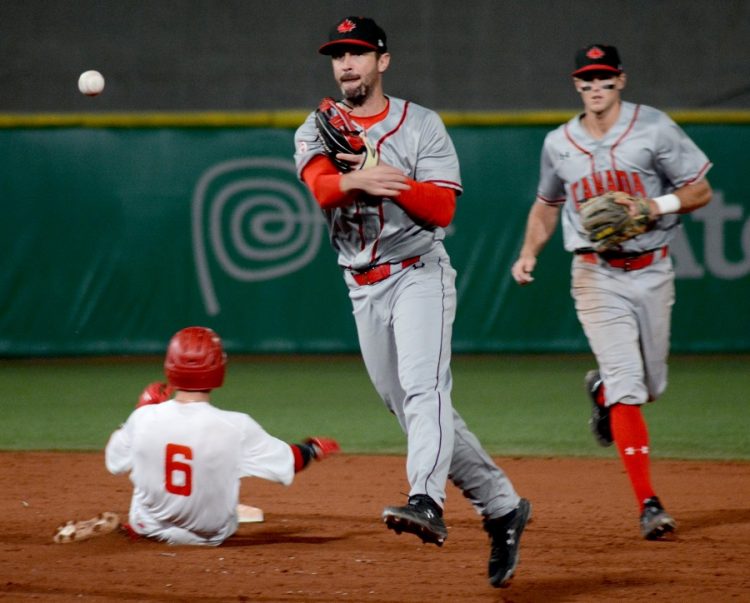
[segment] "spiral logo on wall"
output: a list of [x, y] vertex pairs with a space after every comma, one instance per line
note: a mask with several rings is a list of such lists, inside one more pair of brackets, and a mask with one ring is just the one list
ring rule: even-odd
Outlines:
[[212, 315], [220, 314], [220, 306], [210, 268], [210, 257], [226, 275], [237, 281], [248, 282], [271, 280], [294, 272], [305, 266], [316, 256], [321, 244], [324, 221], [319, 208], [304, 185], [297, 179], [294, 163], [290, 160], [267, 157], [230, 160], [213, 166], [202, 175], [195, 189], [192, 202], [192, 224], [193, 246], [197, 275], [207, 314]]

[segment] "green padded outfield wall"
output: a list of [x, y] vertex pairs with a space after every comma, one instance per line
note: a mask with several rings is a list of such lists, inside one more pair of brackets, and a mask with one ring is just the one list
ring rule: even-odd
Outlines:
[[[232, 352], [355, 352], [357, 345], [348, 299], [319, 211], [293, 172], [293, 127], [71, 127], [8, 127], [0, 130], [2, 219], [0, 223], [2, 282], [0, 294], [0, 356], [161, 353], [171, 333], [196, 323], [216, 328]], [[569, 292], [569, 256], [562, 249], [559, 231], [543, 253], [535, 284], [519, 289], [509, 276], [536, 186], [539, 151], [548, 125], [450, 126], [461, 161], [465, 190], [445, 243], [458, 270], [459, 307], [454, 340], [456, 352], [582, 352], [588, 349], [575, 318]], [[750, 123], [729, 124], [688, 124], [684, 127], [716, 164], [708, 176], [716, 192], [713, 204], [687, 217], [673, 249], [678, 279], [672, 341], [674, 351], [750, 351]]]

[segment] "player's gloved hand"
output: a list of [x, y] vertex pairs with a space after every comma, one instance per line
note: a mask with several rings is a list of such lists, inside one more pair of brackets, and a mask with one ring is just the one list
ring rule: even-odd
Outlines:
[[151, 404], [158, 404], [170, 399], [175, 390], [172, 386], [162, 382], [153, 382], [146, 387], [141, 394], [136, 405], [136, 408]]
[[333, 454], [340, 452], [340, 446], [337, 441], [331, 438], [323, 437], [310, 437], [304, 440], [304, 443], [312, 447], [313, 454], [313, 458], [319, 461]]
[[647, 231], [653, 219], [649, 200], [620, 191], [609, 191], [603, 194], [590, 198], [581, 204], [579, 208], [579, 216], [583, 227], [597, 252], [602, 252], [616, 248], [622, 243]]
[[320, 141], [327, 156], [341, 172], [346, 173], [353, 169], [362, 170], [378, 165], [379, 155], [377, 151], [369, 142], [365, 133], [351, 118], [349, 113], [350, 108], [330, 97], [324, 97], [315, 112], [315, 124]]

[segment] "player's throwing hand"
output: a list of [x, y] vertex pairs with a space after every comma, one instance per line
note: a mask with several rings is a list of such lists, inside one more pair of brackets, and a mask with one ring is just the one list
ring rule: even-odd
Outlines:
[[[382, 164], [365, 170], [352, 171], [341, 176], [340, 187], [343, 193], [356, 190], [362, 191], [370, 195], [380, 197], [397, 197], [401, 192], [410, 188], [405, 174], [400, 170], [386, 164]], [[342, 155], [343, 158], [352, 157], [356, 159], [356, 155]]]

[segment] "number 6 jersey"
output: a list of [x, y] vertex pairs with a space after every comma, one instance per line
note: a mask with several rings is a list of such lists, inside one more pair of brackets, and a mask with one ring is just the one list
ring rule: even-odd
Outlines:
[[129, 516], [130, 526], [136, 533], [175, 544], [197, 544], [218, 545], [237, 530], [236, 508], [239, 494], [240, 477], [253, 476], [288, 485], [292, 483], [294, 475], [294, 456], [289, 444], [270, 435], [255, 421], [246, 414], [218, 409], [207, 402], [179, 402], [172, 400], [160, 404], [144, 406], [134, 411], [123, 426], [112, 434], [105, 450], [105, 465], [112, 474], [129, 473], [134, 487]]

